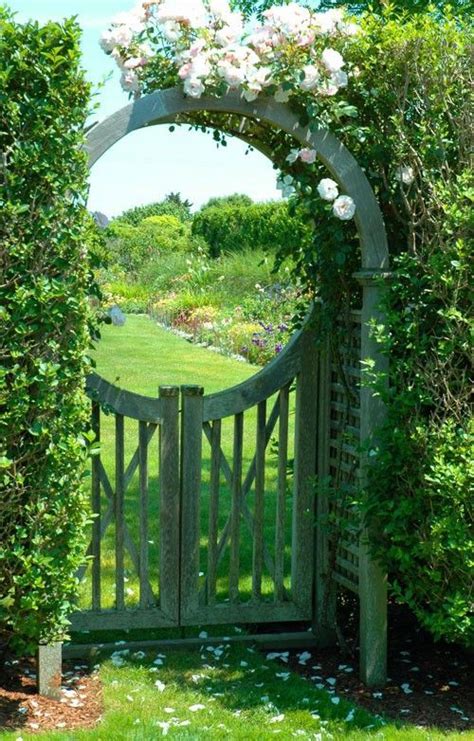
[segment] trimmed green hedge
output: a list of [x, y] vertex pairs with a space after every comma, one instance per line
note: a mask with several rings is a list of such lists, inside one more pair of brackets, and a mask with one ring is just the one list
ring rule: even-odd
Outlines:
[[90, 88], [80, 67], [80, 30], [75, 22], [19, 25], [5, 8], [0, 9], [0, 186], [1, 279], [0, 283], [2, 370], [0, 541], [0, 643], [18, 651], [34, 650], [35, 644], [63, 638], [76, 588], [75, 572], [84, 557], [87, 504], [83, 479], [90, 441], [88, 404], [83, 390], [88, 361], [86, 355], [93, 327], [87, 296], [93, 289], [86, 245], [91, 224], [86, 208], [88, 166], [82, 134], [90, 103]]

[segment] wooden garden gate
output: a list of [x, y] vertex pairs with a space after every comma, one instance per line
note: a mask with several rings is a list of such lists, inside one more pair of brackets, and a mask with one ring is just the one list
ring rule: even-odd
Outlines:
[[[238, 386], [205, 397], [200, 386], [161, 386], [157, 400], [124, 391], [93, 374], [88, 380], [88, 392], [92, 400], [92, 424], [102, 449], [92, 462], [92, 505], [94, 516], [89, 549], [90, 565], [78, 574], [90, 592], [82, 594], [84, 609], [72, 615], [73, 630], [131, 629], [218, 624], [311, 621], [313, 612], [317, 395], [316, 390], [318, 366], [314, 331], [309, 324], [296, 335], [284, 351], [262, 371]], [[230, 451], [223, 449], [223, 428], [230, 425], [227, 441], [231, 440]], [[205, 483], [202, 469], [208, 468]], [[243, 569], [244, 555], [249, 563]]]
[[[376, 430], [384, 418], [384, 402], [360, 381], [361, 363], [368, 362], [373, 371], [386, 372], [387, 361], [370, 332], [370, 325], [385, 322], [379, 308], [381, 284], [390, 266], [383, 216], [366, 176], [354, 158], [331, 131], [302, 126], [296, 114], [284, 105], [264, 96], [247, 103], [236, 90], [219, 97], [189, 98], [176, 88], [145, 95], [90, 129], [86, 138], [90, 167], [129, 132], [153, 125], [192, 121], [204, 112], [241, 116], [244, 141], [246, 119], [257, 120], [263, 133], [274, 126], [303, 147], [312, 147], [340, 188], [356, 202], [355, 220], [360, 244], [360, 305], [345, 321], [345, 339], [340, 348], [316, 350], [307, 330], [296, 336], [281, 356], [250, 381], [216, 395], [204, 396], [201, 388], [162, 388], [158, 399], [145, 398], [119, 389], [92, 375], [87, 384], [93, 399], [93, 426], [105, 441], [114, 439], [114, 466], [104, 441], [103, 457], [94, 458], [92, 483], [95, 518], [89, 553], [92, 557], [90, 577], [82, 570], [83, 584], [90, 585], [91, 607], [73, 615], [74, 629], [132, 628], [236, 622], [311, 620], [316, 637], [334, 629], [335, 586], [353, 591], [359, 598], [360, 675], [368, 685], [384, 684], [386, 673], [386, 577], [369, 553], [368, 536], [351, 504], [353, 490], [365, 488], [367, 460]], [[324, 525], [334, 514], [333, 521], [347, 523], [333, 538]], [[225, 449], [223, 429], [231, 423], [232, 449]], [[244, 438], [251, 427], [256, 437], [249, 450]], [[159, 482], [153, 479], [158, 458], [155, 439], [159, 436]], [[252, 144], [271, 157], [264, 142]], [[287, 493], [288, 480], [292, 481], [292, 496]], [[331, 505], [325, 482], [332, 488]], [[202, 452], [210, 444], [210, 456]]]

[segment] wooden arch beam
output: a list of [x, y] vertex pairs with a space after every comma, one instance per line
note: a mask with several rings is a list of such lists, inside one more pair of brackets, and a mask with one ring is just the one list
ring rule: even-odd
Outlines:
[[185, 97], [180, 89], [174, 88], [152, 93], [126, 106], [92, 128], [87, 134], [87, 147], [91, 166], [118, 141], [132, 131], [154, 125], [173, 122], [180, 115], [196, 112], [208, 111], [237, 114], [247, 118], [262, 120], [294, 137], [303, 146], [315, 149], [318, 157], [339, 184], [343, 192], [353, 198], [357, 207], [355, 218], [361, 245], [361, 270], [370, 272], [387, 271], [389, 267], [389, 255], [386, 234], [382, 215], [373, 191], [363, 171], [355, 159], [335, 135], [325, 129], [312, 130], [299, 124], [297, 116], [285, 105], [268, 98], [260, 98], [251, 103], [246, 102], [237, 92], [231, 92], [221, 97], [205, 97], [198, 99]]

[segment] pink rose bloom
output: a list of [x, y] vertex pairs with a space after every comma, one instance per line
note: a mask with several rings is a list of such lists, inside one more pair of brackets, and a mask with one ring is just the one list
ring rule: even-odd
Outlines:
[[315, 163], [317, 156], [317, 151], [312, 149], [306, 148], [300, 150], [299, 156], [302, 162], [307, 164], [311, 164]]

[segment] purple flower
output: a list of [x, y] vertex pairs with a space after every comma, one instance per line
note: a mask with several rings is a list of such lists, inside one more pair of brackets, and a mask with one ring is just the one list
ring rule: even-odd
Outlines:
[[282, 351], [283, 347], [282, 343], [280, 342], [278, 342], [275, 346], [275, 353], [278, 354]]
[[282, 324], [278, 325], [278, 329], [281, 331], [286, 331], [288, 330], [288, 326], [284, 323], [280, 323]]

